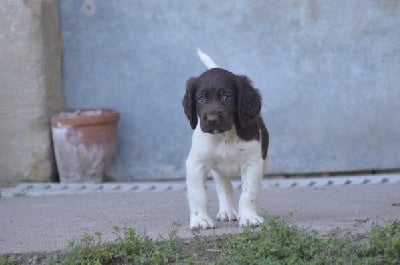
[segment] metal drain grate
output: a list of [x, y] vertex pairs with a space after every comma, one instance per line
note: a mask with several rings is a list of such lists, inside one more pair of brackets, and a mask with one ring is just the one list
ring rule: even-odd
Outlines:
[[[173, 182], [143, 182], [121, 183], [82, 184], [44, 183], [21, 183], [12, 188], [5, 188], [1, 189], [1, 197], [17, 197], [21, 196], [25, 197], [45, 196], [67, 194], [80, 194], [98, 192], [149, 192], [172, 191], [185, 191], [185, 181], [175, 181]], [[312, 187], [319, 187], [337, 185], [356, 185], [379, 184], [400, 184], [400, 175], [396, 174], [353, 176], [345, 177], [333, 177], [327, 178], [323, 177], [317, 178], [301, 178], [279, 179], [264, 179], [262, 182], [262, 189], [279, 188]], [[241, 184], [240, 180], [232, 180], [233, 189], [241, 189]], [[215, 189], [212, 179], [206, 183], [209, 189]]]

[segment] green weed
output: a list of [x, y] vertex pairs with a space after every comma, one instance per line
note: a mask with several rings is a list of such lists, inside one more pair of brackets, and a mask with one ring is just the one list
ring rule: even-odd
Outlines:
[[[199, 232], [194, 232], [192, 239], [188, 240], [179, 239], [176, 235], [177, 228], [175, 224], [168, 238], [152, 239], [145, 235], [137, 233], [135, 229], [129, 228], [125, 229], [115, 228], [116, 241], [110, 242], [103, 242], [100, 232], [93, 235], [85, 234], [79, 242], [72, 243], [67, 252], [57, 256], [53, 260], [51, 256], [39, 262], [30, 264], [62, 264], [66, 265], [79, 264], [104, 264], [108, 265], [119, 264], [391, 264], [396, 265], [400, 264], [400, 221], [391, 221], [382, 226], [374, 225], [369, 232], [356, 238], [348, 236], [340, 229], [328, 235], [322, 235], [315, 231], [306, 231], [290, 225], [278, 217], [270, 217], [259, 229], [244, 229], [240, 234], [230, 234], [219, 236], [205, 237]], [[25, 256], [21, 258], [0, 257], [0, 265], [8, 265], [25, 264], [33, 258]]]

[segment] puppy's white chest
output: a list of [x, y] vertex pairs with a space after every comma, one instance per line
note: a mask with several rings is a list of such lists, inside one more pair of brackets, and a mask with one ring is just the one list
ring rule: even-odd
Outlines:
[[231, 175], [240, 176], [240, 172], [241, 166], [245, 163], [246, 155], [246, 149], [240, 141], [227, 141], [223, 140], [223, 141], [216, 145], [214, 149], [215, 152], [210, 157], [211, 161], [211, 169], [212, 169], [222, 174], [227, 175]]
[[227, 176], [241, 176], [241, 171], [248, 163], [256, 157], [260, 157], [260, 152], [259, 143], [256, 141], [244, 141], [240, 139], [236, 134], [225, 134], [223, 135], [218, 135], [213, 139], [212, 148], [209, 153], [210, 163], [211, 167], [210, 169]]
[[216, 159], [229, 160], [238, 160], [242, 155], [242, 153], [246, 151], [244, 144], [243, 140], [242, 142], [238, 137], [236, 137], [217, 136], [216, 139], [213, 144], [214, 146], [214, 152], [213, 152]]
[[204, 133], [197, 127], [193, 136], [192, 147], [188, 158], [189, 164], [195, 167], [202, 167], [207, 170], [213, 170], [221, 174], [228, 176], [240, 176], [243, 168], [254, 161], [262, 161], [261, 154], [261, 147], [260, 142], [256, 140], [246, 141], [240, 139], [233, 128], [232, 130], [221, 134], [215, 135]]

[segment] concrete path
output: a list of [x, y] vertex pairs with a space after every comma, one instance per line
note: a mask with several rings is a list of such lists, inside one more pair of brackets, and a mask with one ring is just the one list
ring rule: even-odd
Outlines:
[[[0, 254], [39, 251], [44, 252], [68, 248], [68, 241], [80, 239], [84, 232], [94, 233], [101, 232], [105, 240], [113, 240], [113, 227], [132, 227], [152, 237], [165, 236], [171, 231], [174, 223], [178, 224], [178, 235], [183, 238], [192, 236], [189, 226], [187, 201], [183, 182], [166, 183], [112, 184], [77, 186], [72, 187], [59, 184], [23, 184], [12, 189], [1, 189], [0, 208]], [[261, 211], [267, 216], [280, 216], [286, 218], [292, 213], [289, 222], [305, 228], [314, 228], [323, 232], [339, 227], [361, 233], [367, 229], [375, 222], [381, 222], [391, 219], [400, 219], [400, 175], [351, 177], [350, 178], [279, 180], [264, 180], [259, 203]], [[205, 235], [240, 232], [236, 222], [228, 223], [217, 222], [217, 229], [200, 232]], [[217, 200], [213, 183], [209, 183], [209, 206], [211, 215], [215, 216], [218, 210]], [[240, 194], [240, 182], [234, 181], [236, 202]]]

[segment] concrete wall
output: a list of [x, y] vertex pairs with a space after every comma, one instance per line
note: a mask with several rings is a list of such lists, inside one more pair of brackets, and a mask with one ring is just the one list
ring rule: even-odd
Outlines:
[[[270, 162], [267, 174], [393, 169], [400, 169], [400, 105], [397, 101], [400, 97], [400, 2], [395, 0], [284, 1], [262, 0], [220, 2], [199, 0], [171, 0], [167, 1], [145, 0], [132, 1], [83, 0], [79, 1], [60, 1], [60, 13], [64, 50], [63, 73], [67, 107], [113, 107], [121, 111], [118, 151], [108, 175], [119, 180], [184, 177], [184, 158], [190, 147], [191, 130], [182, 111], [181, 102], [186, 78], [202, 73], [204, 67], [195, 55], [195, 48], [200, 47], [214, 58], [219, 65], [237, 73], [249, 75], [261, 90], [264, 98], [263, 113], [271, 133]], [[50, 115], [64, 108], [61, 78], [61, 54], [62, 46], [59, 29], [58, 0], [1, 0], [0, 8], [0, 185], [10, 185], [22, 180], [48, 180], [55, 176], [48, 122]]]
[[183, 163], [190, 146], [191, 131], [182, 111], [181, 102], [187, 78], [199, 74], [205, 69], [194, 53], [197, 46], [212, 56], [218, 64], [234, 72], [248, 75], [261, 90], [264, 98], [263, 114], [271, 134], [269, 173], [301, 173], [400, 168], [400, 106], [398, 102], [400, 97], [400, 2], [396, 0], [287, 1], [261, 0], [223, 2], [219, 1], [179, 0], [162, 1], [154, 0], [132, 1], [87, 0], [87, 1], [61, 1], [61, 16], [64, 45], [64, 83], [68, 107], [101, 106], [114, 107], [122, 113], [118, 151], [109, 175], [121, 180], [180, 177], [184, 176]]
[[48, 180], [55, 175], [48, 120], [51, 114], [62, 109], [64, 105], [64, 99], [61, 87], [61, 41], [59, 29], [58, 10], [58, 2], [54, 0], [45, 0], [41, 1], [35, 0], [2, 0], [0, 4], [0, 137], [0, 185], [10, 185], [22, 180]]

